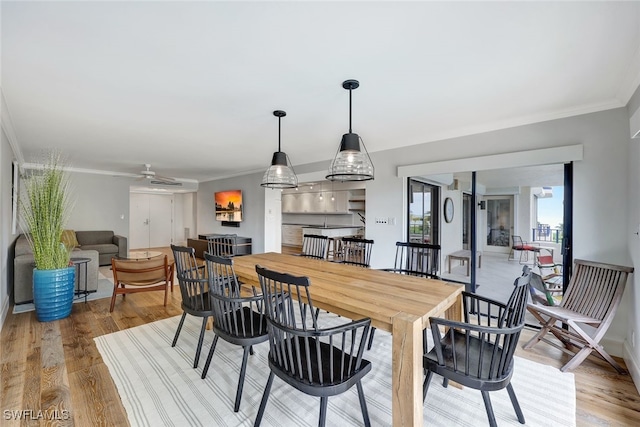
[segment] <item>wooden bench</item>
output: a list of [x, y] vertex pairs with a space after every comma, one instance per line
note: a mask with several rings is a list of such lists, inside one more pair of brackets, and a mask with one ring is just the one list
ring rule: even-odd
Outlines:
[[[462, 265], [464, 265], [466, 261], [466, 275], [469, 276], [470, 274], [470, 266], [471, 250], [459, 250], [448, 255], [448, 272], [451, 273], [451, 264], [452, 260], [460, 260]], [[482, 251], [476, 251], [478, 258], [478, 268], [481, 268], [481, 263]]]

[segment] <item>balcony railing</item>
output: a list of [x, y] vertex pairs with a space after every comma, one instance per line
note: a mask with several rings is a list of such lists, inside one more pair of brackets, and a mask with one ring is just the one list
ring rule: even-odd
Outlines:
[[543, 227], [539, 228], [532, 228], [532, 241], [546, 241], [551, 242], [560, 243], [562, 239], [562, 234], [560, 229], [552, 229], [548, 227]]

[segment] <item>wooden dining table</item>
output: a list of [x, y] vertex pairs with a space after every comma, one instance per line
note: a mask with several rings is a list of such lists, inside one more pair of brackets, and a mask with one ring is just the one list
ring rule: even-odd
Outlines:
[[371, 318], [372, 326], [390, 332], [392, 336], [392, 409], [393, 426], [423, 426], [423, 401], [422, 394], [423, 372], [423, 330], [429, 326], [429, 317], [444, 317], [460, 321], [462, 314], [462, 286], [439, 280], [396, 274], [384, 271], [278, 253], [265, 253], [234, 257], [234, 267], [239, 280], [247, 284], [260, 286], [255, 267], [257, 265], [280, 272], [309, 277], [311, 284], [309, 290], [314, 306], [352, 319]]

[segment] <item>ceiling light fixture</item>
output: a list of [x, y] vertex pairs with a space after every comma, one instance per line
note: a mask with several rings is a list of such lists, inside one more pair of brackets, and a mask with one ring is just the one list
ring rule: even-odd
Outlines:
[[338, 151], [334, 159], [331, 163], [328, 174], [325, 178], [331, 181], [365, 181], [374, 179], [374, 167], [363, 141], [358, 134], [352, 132], [352, 91], [360, 86], [358, 80], [347, 80], [342, 83], [343, 88], [349, 90], [349, 132], [343, 135]]
[[287, 155], [281, 151], [281, 118], [286, 116], [286, 111], [277, 110], [273, 112], [274, 116], [278, 117], [278, 151], [273, 154], [271, 165], [266, 171], [261, 182], [261, 186], [269, 188], [278, 188], [282, 189], [287, 188], [297, 188], [298, 184], [298, 179]]

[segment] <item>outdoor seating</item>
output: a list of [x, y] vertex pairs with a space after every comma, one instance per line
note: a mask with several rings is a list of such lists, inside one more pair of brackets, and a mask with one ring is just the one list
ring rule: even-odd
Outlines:
[[552, 253], [547, 253], [543, 255], [541, 251], [536, 254], [535, 261], [535, 265], [538, 269], [542, 280], [548, 289], [548, 291], [554, 294], [561, 294], [563, 291], [563, 273], [562, 264], [554, 261]]
[[537, 244], [525, 242], [522, 240], [521, 236], [516, 235], [512, 235], [512, 244], [510, 252], [507, 260], [515, 260], [515, 252], [519, 250], [519, 263], [523, 264], [529, 261], [529, 252], [533, 252], [534, 254], [540, 252], [540, 248]]
[[423, 356], [423, 364], [427, 375], [423, 387], [423, 398], [426, 399], [429, 385], [434, 373], [443, 376], [445, 388], [450, 380], [462, 385], [481, 391], [490, 425], [497, 426], [489, 393], [506, 387], [519, 422], [524, 425], [525, 420], [511, 383], [514, 365], [513, 357], [524, 322], [526, 310], [528, 285], [532, 273], [527, 272], [514, 282], [515, 287], [507, 303], [503, 304], [474, 294], [463, 292], [464, 322], [452, 321], [440, 318], [430, 317], [430, 325], [434, 343], [433, 349]]
[[[560, 370], [565, 371], [573, 369], [580, 364], [593, 352], [608, 362], [621, 374], [627, 373], [604, 349], [600, 342], [610, 325], [620, 303], [628, 276], [634, 269], [630, 267], [580, 260], [576, 260], [573, 274], [561, 302], [554, 306], [531, 304], [527, 307], [530, 313], [540, 322], [541, 330], [524, 345], [524, 349], [529, 349], [539, 342], [543, 341], [573, 356]], [[549, 332], [561, 342], [552, 341], [546, 337]]]

